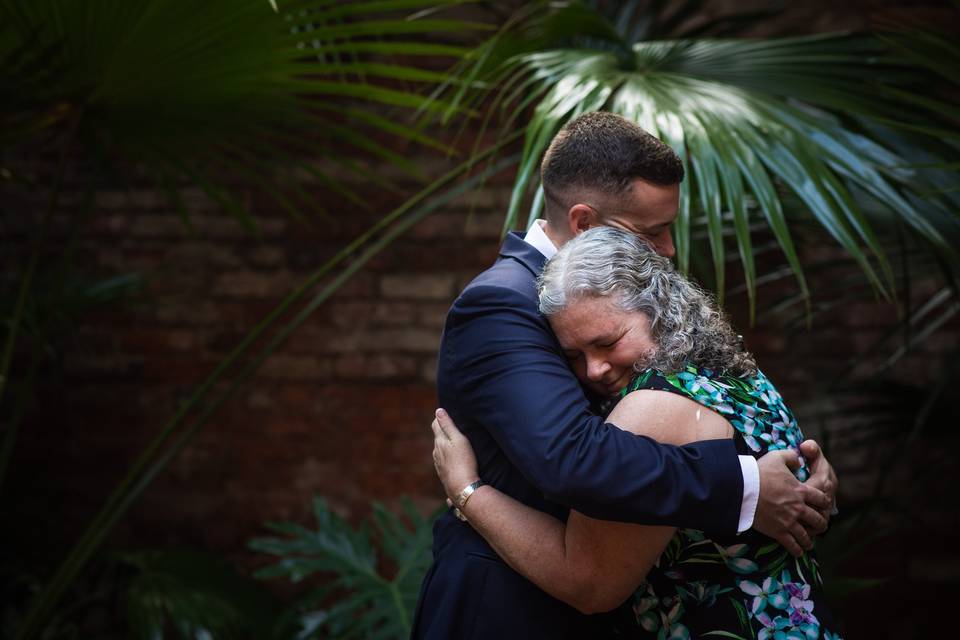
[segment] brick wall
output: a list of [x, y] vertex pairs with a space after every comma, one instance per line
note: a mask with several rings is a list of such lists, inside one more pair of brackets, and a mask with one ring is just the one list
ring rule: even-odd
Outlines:
[[[427, 219], [364, 268], [277, 351], [148, 491], [117, 531], [117, 544], [194, 545], [223, 551], [243, 563], [257, 562], [243, 548], [265, 520], [306, 519], [312, 494], [326, 495], [338, 511], [354, 520], [366, 514], [373, 498], [392, 503], [399, 494], [410, 494], [425, 512], [440, 502], [430, 460], [429, 419], [436, 400], [433, 383], [436, 350], [447, 306], [466, 282], [495, 258], [510, 177], [505, 177]], [[17, 509], [37, 524], [29, 533], [58, 545], [69, 542], [100, 504], [136, 453], [212, 369], [288, 291], [391, 206], [388, 197], [373, 196], [373, 211], [356, 211], [306, 227], [249, 194], [260, 235], [252, 235], [197, 191], [184, 191], [194, 229], [190, 233], [160, 195], [148, 190], [117, 191], [106, 189], [97, 193], [95, 214], [78, 245], [80, 271], [89, 274], [143, 273], [147, 282], [143, 296], [128, 304], [89, 313], [61, 342], [62, 361], [46, 366], [42, 389], [18, 447], [8, 493], [18, 502]], [[821, 419], [831, 406], [847, 400], [826, 395], [825, 383], [852, 354], [864, 351], [896, 315], [892, 305], [869, 301], [838, 308], [816, 319], [813, 333], [770, 320], [745, 334], [758, 359], [796, 409], [808, 433], [830, 440], [848, 505], [867, 498], [875, 483], [890, 440], [873, 443], [858, 440], [847, 416], [842, 422]], [[941, 355], [958, 346], [957, 332], [944, 331], [894, 369], [895, 379], [936, 381]], [[747, 327], [743, 296], [734, 296], [727, 302], [740, 328]], [[6, 237], [22, 249], [23, 228], [8, 221]], [[761, 306], [783, 292], [760, 288]], [[66, 237], [58, 231], [51, 241], [51, 260]], [[926, 514], [941, 521], [949, 512], [934, 509]], [[53, 228], [66, 229], [69, 212]], [[67, 196], [66, 207], [76, 206], [78, 198]]]
[[[435, 404], [434, 359], [446, 309], [461, 287], [495, 258], [511, 175], [502, 177], [423, 221], [366, 266], [292, 336], [175, 460], [116, 529], [113, 546], [194, 546], [221, 552], [247, 568], [261, 561], [244, 548], [266, 520], [308, 520], [311, 495], [325, 495], [340, 514], [359, 521], [375, 498], [392, 504], [400, 494], [410, 495], [425, 513], [442, 501], [430, 459], [429, 421]], [[263, 197], [239, 185], [258, 225], [253, 235], [196, 189], [181, 193], [193, 221], [190, 232], [160, 194], [147, 188], [98, 190], [94, 214], [78, 239], [78, 273], [99, 276], [137, 272], [147, 278], [143, 295], [122, 305], [87, 312], [55, 345], [58, 357], [48, 360], [3, 493], [7, 510], [29, 526], [6, 529], [1, 539], [11, 548], [48, 553], [73, 542], [137, 453], [226, 354], [300, 281], [397, 203], [397, 197], [359, 186], [371, 205], [368, 212], [320, 191], [315, 194], [332, 216], [296, 222]], [[831, 413], [837, 406], [876, 407], [886, 398], [884, 388], [849, 397], [832, 394], [830, 381], [852, 355], [867, 351], [897, 317], [894, 306], [869, 299], [839, 306], [815, 318], [812, 333], [777, 316], [748, 330], [744, 296], [733, 295], [727, 305], [765, 371], [775, 380], [809, 434], [827, 441], [842, 482], [841, 506], [856, 507], [870, 496], [893, 454], [902, 449], [907, 459], [887, 481], [895, 492], [888, 524], [912, 524], [860, 556], [849, 568], [857, 575], [891, 576], [911, 588], [887, 590], [903, 610], [932, 610], [929, 592], [953, 593], [960, 568], [956, 552], [956, 510], [949, 480], [954, 476], [955, 414], [913, 445], [872, 434], [876, 413], [855, 409], [839, 419]], [[931, 385], [940, 382], [944, 357], [960, 347], [955, 321], [890, 371], [893, 381]], [[21, 264], [32, 219], [27, 215], [0, 217], [0, 264], [7, 275]], [[53, 231], [43, 263], [53, 263], [66, 245], [83, 175], [76, 174]], [[849, 618], [870, 629], [875, 593], [847, 604]], [[3, 197], [11, 211], [40, 211], [43, 199], [40, 193]], [[760, 287], [761, 307], [791, 290], [787, 285]], [[910, 621], [887, 623], [888, 637], [910, 637]], [[827, 246], [808, 247], [804, 263], [837, 254]], [[831, 282], [811, 276], [814, 296], [823, 302]], [[757, 256], [762, 269], [775, 267], [780, 258]], [[885, 414], [894, 417], [902, 407], [890, 406]]]
[[[430, 458], [429, 422], [435, 403], [435, 355], [447, 307], [461, 288], [496, 256], [509, 175], [480, 192], [462, 199], [425, 220], [367, 265], [275, 352], [147, 492], [114, 536], [118, 544], [190, 544], [243, 556], [246, 540], [259, 533], [262, 521], [305, 518], [312, 494], [325, 494], [340, 513], [355, 519], [365, 515], [373, 498], [392, 504], [401, 493], [411, 495], [426, 512], [441, 501]], [[71, 540], [96, 510], [139, 450], [216, 365], [293, 287], [397, 203], [382, 194], [372, 194], [370, 212], [319, 194], [337, 218], [303, 225], [251, 193], [246, 198], [255, 215], [259, 235], [252, 235], [199, 192], [188, 189], [181, 194], [191, 214], [191, 233], [160, 194], [146, 189], [97, 193], [95, 212], [78, 244], [78, 271], [91, 276], [138, 272], [147, 278], [143, 294], [130, 302], [89, 312], [57, 345], [61, 358], [44, 366], [42, 386], [15, 453], [10, 482], [4, 492], [33, 523], [28, 535], [61, 546]], [[54, 260], [66, 239], [66, 228], [80, 197], [67, 193], [64, 214], [55, 220], [47, 259]], [[7, 218], [4, 225], [6, 256], [25, 255], [28, 225]], [[28, 195], [21, 206], [40, 205]]]

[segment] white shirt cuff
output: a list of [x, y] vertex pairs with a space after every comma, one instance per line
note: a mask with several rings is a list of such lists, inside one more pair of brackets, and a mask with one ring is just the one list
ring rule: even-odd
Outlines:
[[752, 527], [759, 498], [760, 482], [757, 460], [753, 456], [740, 455], [739, 459], [743, 478], [743, 497], [741, 506], [737, 534], [743, 533]]

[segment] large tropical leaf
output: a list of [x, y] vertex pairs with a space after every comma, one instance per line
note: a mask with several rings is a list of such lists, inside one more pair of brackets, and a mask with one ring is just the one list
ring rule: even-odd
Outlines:
[[872, 220], [863, 212], [866, 203], [905, 223], [950, 265], [960, 263], [951, 235], [958, 229], [954, 196], [941, 187], [946, 180], [957, 182], [957, 173], [941, 164], [939, 175], [914, 165], [905, 149], [892, 146], [876, 127], [911, 135], [907, 150], [924, 149], [933, 164], [956, 152], [957, 137], [944, 102], [929, 94], [930, 69], [870, 37], [840, 34], [771, 39], [710, 39], [638, 40], [650, 30], [650, 16], [631, 2], [608, 21], [601, 10], [580, 2], [546, 4], [515, 30], [525, 35], [533, 48], [513, 56], [492, 78], [504, 79], [497, 100], [510, 119], [528, 117], [525, 146], [504, 227], [516, 226], [530, 194], [534, 194], [527, 221], [542, 210], [542, 193], [538, 188], [538, 161], [553, 135], [569, 120], [588, 111], [610, 110], [633, 120], [674, 147], [683, 157], [689, 176], [682, 187], [682, 209], [675, 229], [680, 267], [688, 269], [690, 256], [690, 222], [694, 212], [706, 215], [717, 291], [722, 296], [725, 288], [726, 252], [735, 246], [753, 305], [756, 276], [750, 220], [760, 214], [784, 253], [804, 298], [810, 296], [788, 220], [793, 211], [784, 210], [784, 193], [796, 194], [804, 208], [856, 262], [876, 291], [890, 297], [892, 273]]
[[[189, 214], [176, 189], [185, 184], [194, 184], [253, 231], [253, 219], [230, 187], [237, 178], [267, 194], [292, 215], [308, 222], [310, 213], [323, 212], [322, 200], [301, 185], [305, 176], [365, 207], [363, 200], [317, 166], [360, 173], [374, 185], [383, 181], [343, 154], [377, 159], [425, 181], [418, 168], [396, 149], [396, 142], [445, 147], [394, 115], [396, 109], [413, 112], [425, 104], [418, 92], [447, 76], [408, 62], [422, 56], [458, 56], [459, 48], [423, 45], [422, 38], [439, 31], [461, 33], [484, 26], [441, 17], [437, 10], [460, 0], [393, 0], [342, 4], [323, 0], [290, 0], [276, 13], [265, 0], [214, 0], [203, 2], [146, 0], [69, 2], [54, 0], [1, 0], [0, 9], [0, 145], [16, 149], [6, 157], [22, 159], [0, 167], [0, 177], [49, 194], [49, 205], [35, 217], [39, 222], [22, 275], [10, 326], [0, 357], [0, 395], [2, 399], [40, 251], [55, 211], [68, 163], [108, 171], [114, 178], [138, 171], [132, 179], [164, 191], [189, 226]], [[52, 175], [31, 176], [22, 158], [57, 158]], [[430, 101], [427, 110], [450, 109], [441, 102]], [[87, 178], [87, 190], [92, 193], [94, 180]]]
[[124, 592], [126, 617], [131, 637], [142, 640], [166, 637], [168, 630], [176, 630], [176, 637], [184, 640], [199, 640], [203, 638], [267, 638], [280, 612], [278, 602], [260, 583], [240, 574], [221, 558], [197, 551], [181, 550], [177, 551], [144, 551], [122, 554], [121, 561], [135, 572]]
[[[389, 559], [394, 570], [384, 572], [371, 539], [369, 527], [365, 525], [355, 529], [334, 513], [322, 498], [314, 498], [315, 530], [292, 523], [271, 523], [266, 526], [284, 537], [254, 539], [249, 543], [252, 549], [278, 557], [277, 562], [259, 571], [258, 576], [264, 578], [285, 577], [296, 583], [318, 572], [333, 573], [334, 581], [309, 593], [294, 605], [288, 618], [290, 627], [277, 630], [299, 638], [378, 638], [399, 640], [409, 637], [413, 613], [420, 584], [430, 562], [431, 527], [433, 519], [420, 516], [409, 500], [403, 500], [403, 517], [378, 504], [374, 503], [373, 520], [376, 529], [378, 545]], [[331, 601], [330, 596], [338, 592], [338, 597]]]
[[[145, 165], [144, 174], [161, 189], [189, 182], [201, 187], [232, 212], [251, 223], [228, 188], [227, 178], [244, 177], [282, 201], [283, 168], [338, 161], [345, 155], [358, 153], [391, 162], [412, 175], [419, 175], [417, 167], [391, 149], [390, 139], [442, 146], [398, 117], [382, 117], [397, 109], [412, 111], [421, 106], [420, 91], [447, 76], [409, 62], [425, 55], [453, 60], [462, 49], [423, 44], [428, 34], [471, 31], [483, 26], [441, 17], [434, 11], [418, 19], [416, 12], [456, 4], [457, 0], [333, 3], [328, 0], [281, 1], [276, 14], [266, 0], [213, 0], [206, 2], [139, 0], [93, 0], [78, 3], [53, 0], [5, 0], [0, 6], [0, 120], [6, 145], [36, 143], [41, 134], [78, 144], [89, 157], [95, 148], [108, 157]], [[287, 196], [292, 212], [319, 210], [317, 198]]]

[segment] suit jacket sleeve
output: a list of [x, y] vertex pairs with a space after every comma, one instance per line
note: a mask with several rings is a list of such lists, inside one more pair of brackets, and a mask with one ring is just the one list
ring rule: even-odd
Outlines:
[[582, 388], [569, 368], [549, 327], [530, 299], [508, 287], [478, 286], [466, 290], [451, 310], [445, 331], [443, 359], [452, 367], [450, 377], [461, 416], [454, 414], [454, 420], [466, 419], [487, 429], [510, 461], [536, 487], [550, 499], [596, 518], [650, 524], [663, 524], [701, 529], [716, 533], [736, 533], [744, 482], [732, 440], [713, 440], [675, 447], [623, 431], [591, 413]]

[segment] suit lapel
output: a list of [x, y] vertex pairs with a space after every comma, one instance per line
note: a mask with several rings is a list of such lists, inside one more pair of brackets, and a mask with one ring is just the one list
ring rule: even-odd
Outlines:
[[517, 232], [510, 232], [506, 237], [501, 247], [499, 254], [500, 259], [512, 259], [517, 261], [530, 271], [535, 278], [542, 272], [546, 259], [542, 253], [531, 245], [524, 241], [523, 235]]

